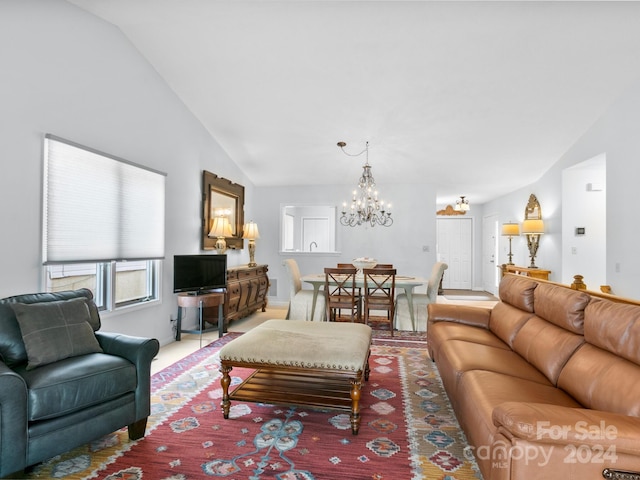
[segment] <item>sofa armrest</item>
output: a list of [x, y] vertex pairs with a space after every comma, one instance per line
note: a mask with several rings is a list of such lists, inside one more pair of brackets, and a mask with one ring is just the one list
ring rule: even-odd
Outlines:
[[157, 339], [131, 336], [121, 334], [96, 331], [95, 334], [101, 347], [106, 354], [116, 355], [125, 358], [135, 365], [137, 374], [136, 403], [136, 421], [147, 417], [150, 413], [150, 391], [151, 363], [153, 359], [157, 354], [159, 350], [159, 343]]
[[488, 329], [491, 309], [487, 308], [447, 304], [432, 303], [427, 305], [428, 313], [428, 324], [444, 321], [458, 323], [473, 326]]
[[614, 445], [616, 452], [632, 455], [640, 455], [640, 418], [619, 414], [582, 408], [574, 408], [548, 404], [516, 402], [505, 402], [494, 409], [492, 418], [495, 425], [504, 436], [511, 439], [516, 438], [531, 442], [560, 445], [572, 445], [578, 448], [584, 446], [590, 448], [594, 447], [605, 448]]
[[27, 442], [27, 387], [22, 377], [13, 371], [2, 362], [0, 362], [0, 478], [22, 469], [26, 460]]

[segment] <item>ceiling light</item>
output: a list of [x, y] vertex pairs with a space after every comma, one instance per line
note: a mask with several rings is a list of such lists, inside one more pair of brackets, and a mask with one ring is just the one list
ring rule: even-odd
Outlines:
[[470, 208], [469, 201], [464, 197], [466, 196], [461, 196], [456, 202], [456, 206], [453, 208], [457, 211], [461, 211], [465, 212], [470, 210]]
[[391, 217], [391, 204], [386, 204], [378, 198], [378, 193], [375, 189], [375, 181], [368, 160], [368, 150], [369, 142], [367, 142], [364, 150], [356, 154], [349, 154], [344, 149], [346, 142], [338, 142], [338, 145], [347, 156], [359, 156], [366, 152], [366, 161], [363, 167], [363, 173], [359, 180], [357, 190], [353, 191], [350, 209], [347, 212], [347, 203], [343, 202], [342, 214], [340, 218], [340, 223], [345, 226], [349, 226], [353, 227], [357, 225], [368, 224], [372, 226], [379, 225], [387, 227], [393, 225], [393, 220]]

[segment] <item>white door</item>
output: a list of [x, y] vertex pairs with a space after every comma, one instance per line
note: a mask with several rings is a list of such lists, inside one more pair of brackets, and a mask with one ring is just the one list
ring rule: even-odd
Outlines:
[[472, 289], [472, 218], [437, 218], [437, 249], [439, 261], [447, 263], [448, 267], [444, 274], [442, 285], [444, 289]]
[[483, 254], [482, 258], [483, 278], [483, 289], [495, 295], [497, 292], [497, 288], [500, 276], [497, 259], [498, 257], [498, 228], [499, 223], [498, 216], [494, 214], [483, 218], [483, 235], [482, 248]]

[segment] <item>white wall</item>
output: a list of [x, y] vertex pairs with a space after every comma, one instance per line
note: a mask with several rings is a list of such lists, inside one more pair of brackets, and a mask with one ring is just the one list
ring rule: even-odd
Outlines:
[[[176, 299], [172, 292], [173, 254], [201, 253], [201, 194], [202, 170], [208, 170], [245, 186], [246, 216], [250, 218], [253, 189], [250, 183], [217, 143], [117, 28], [62, 0], [3, 0], [0, 6], [0, 106], [0, 220], [3, 232], [0, 236], [0, 297], [42, 291], [41, 264], [42, 146], [44, 133], [50, 133], [167, 173], [166, 192], [166, 255], [161, 305], [116, 315], [103, 316], [103, 330], [155, 337], [165, 344], [173, 339], [168, 317], [176, 315]], [[229, 265], [236, 265], [248, 262], [248, 251], [229, 252]]]
[[[390, 227], [353, 227], [337, 226], [337, 249], [340, 254], [316, 253], [279, 253], [279, 234], [280, 230], [279, 215], [281, 204], [293, 204], [297, 203], [335, 205], [340, 212], [342, 199], [349, 195], [358, 178], [354, 178], [352, 185], [326, 186], [266, 187], [255, 187], [254, 220], [258, 223], [261, 237], [256, 243], [256, 262], [269, 264], [269, 278], [277, 280], [277, 294], [268, 300], [274, 304], [287, 303], [289, 296], [289, 281], [282, 263], [285, 258], [295, 258], [303, 275], [311, 273], [323, 273], [323, 268], [364, 256], [376, 258], [380, 263], [393, 263], [400, 274], [428, 277], [435, 259], [436, 234], [435, 229], [435, 186], [431, 184], [418, 185], [380, 184], [379, 188], [386, 198], [392, 198], [394, 224]], [[423, 246], [428, 247], [429, 251], [423, 251]], [[426, 291], [426, 287], [415, 291]]]
[[[602, 155], [565, 169], [562, 173], [563, 177], [563, 224], [562, 228], [563, 236], [563, 247], [562, 252], [563, 266], [562, 270], [563, 274], [562, 283], [569, 284], [573, 283], [573, 275], [578, 273], [588, 280], [589, 288], [597, 290], [602, 285], [606, 284], [606, 163], [606, 159]], [[585, 234], [575, 233], [578, 227], [585, 229]]]
[[[581, 271], [562, 272], [562, 223], [577, 224], [580, 220], [562, 219], [562, 171], [566, 168], [603, 154], [606, 159], [606, 284], [610, 285], [614, 294], [636, 299], [640, 298], [640, 257], [638, 253], [637, 240], [640, 236], [640, 223], [634, 210], [625, 207], [634, 204], [640, 175], [640, 136], [637, 131], [640, 120], [640, 81], [616, 101], [588, 131], [560, 158], [558, 162], [535, 183], [486, 204], [485, 209], [499, 212], [504, 221], [511, 219], [522, 220], [525, 205], [530, 193], [535, 193], [541, 204], [546, 232], [541, 241], [536, 265], [552, 270], [551, 280], [559, 282], [568, 275], [581, 274]], [[526, 243], [522, 236], [518, 242], [514, 239], [514, 250], [518, 255], [513, 262], [522, 266], [526, 260]], [[597, 290], [600, 282], [590, 282], [589, 278], [584, 278], [588, 288]]]

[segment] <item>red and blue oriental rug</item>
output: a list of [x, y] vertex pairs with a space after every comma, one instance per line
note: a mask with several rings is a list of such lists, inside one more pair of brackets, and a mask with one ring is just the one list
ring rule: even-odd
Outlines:
[[[224, 420], [220, 406], [221, 396], [218, 350], [234, 336], [230, 334], [167, 368], [152, 377], [152, 412], [144, 439], [131, 443], [124, 429], [37, 466], [22, 478], [36, 478], [125, 480], [248, 479], [253, 480], [390, 479], [464, 480], [481, 478], [475, 463], [464, 455], [465, 439], [452, 412], [436, 370], [428, 356], [425, 343], [418, 340], [377, 338], [372, 348], [370, 380], [364, 387], [361, 402], [362, 422], [358, 436], [352, 435], [347, 413], [298, 407], [233, 402], [229, 420]], [[232, 384], [240, 383], [252, 371], [245, 369], [233, 369]]]

